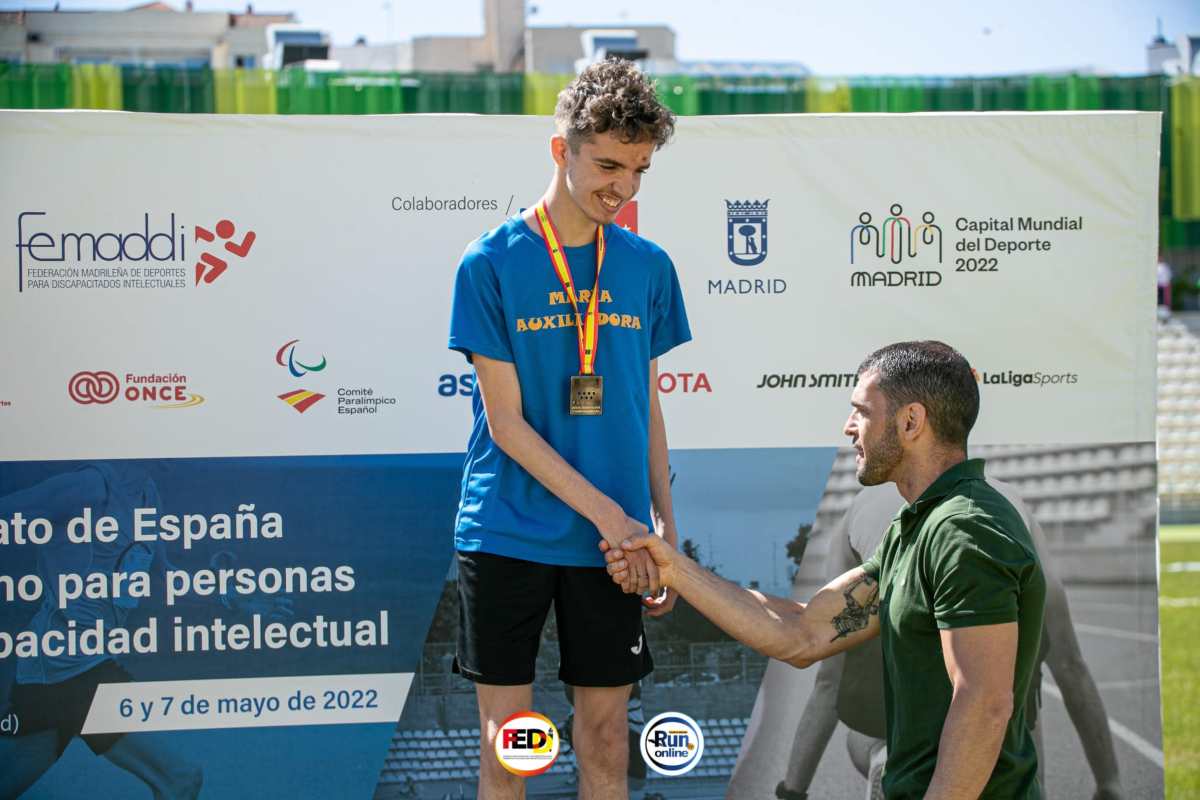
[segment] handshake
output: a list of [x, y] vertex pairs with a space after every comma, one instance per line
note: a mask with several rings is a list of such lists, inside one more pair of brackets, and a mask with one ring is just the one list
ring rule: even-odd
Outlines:
[[[625, 593], [643, 595], [642, 602], [649, 616], [661, 616], [669, 612], [675, 603], [676, 593], [672, 588], [679, 555], [673, 546], [660, 536], [650, 532], [645, 525], [626, 516], [623, 531], [624, 537], [602, 537], [599, 546], [605, 556], [607, 572]], [[617, 546], [610, 544], [615, 538]]]

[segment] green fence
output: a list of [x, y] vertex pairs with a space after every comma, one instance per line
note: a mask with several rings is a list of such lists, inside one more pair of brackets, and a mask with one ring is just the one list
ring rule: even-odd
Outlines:
[[19, 109], [47, 109], [70, 108], [72, 96], [72, 67], [68, 65], [17, 65], [0, 63], [0, 107]]
[[214, 101], [213, 71], [205, 69], [188, 70], [173, 68], [151, 67], [125, 67], [121, 73], [122, 108], [127, 111], [171, 113], [211, 113], [215, 112]]
[[[411, 113], [552, 114], [558, 92], [571, 79], [571, 75], [426, 73], [273, 71], [258, 69], [222, 70], [102, 65], [21, 65], [0, 63], [0, 108], [106, 108], [167, 113], [298, 113], [321, 114]], [[956, 111], [1130, 109], [1166, 111], [1171, 103], [1191, 103], [1196, 79], [1170, 81], [1164, 76], [1110, 77], [1068, 75], [982, 78], [865, 78], [657, 76], [658, 89], [663, 101], [680, 115], [720, 114]]]
[[[657, 86], [661, 99], [679, 115], [860, 112], [881, 113], [1017, 110], [1023, 111], [1131, 109], [1163, 112], [1160, 243], [1167, 248], [1200, 248], [1200, 78], [1169, 79], [1165, 76], [1103, 77], [1088, 75], [981, 77], [977, 78], [868, 78], [657, 76]], [[0, 108], [35, 109], [90, 108], [167, 113], [326, 114], [469, 113], [552, 115], [559, 91], [570, 81], [571, 75], [350, 72], [275, 71], [256, 69], [223, 70], [103, 65], [24, 65], [0, 63]]]
[[[1200, 80], [1195, 79], [1185, 82], [1178, 82], [1171, 86], [1170, 144], [1171, 163], [1169, 173], [1172, 179], [1171, 190], [1171, 215], [1178, 220], [1200, 220]], [[1187, 243], [1191, 246], [1200, 246], [1200, 236]]]

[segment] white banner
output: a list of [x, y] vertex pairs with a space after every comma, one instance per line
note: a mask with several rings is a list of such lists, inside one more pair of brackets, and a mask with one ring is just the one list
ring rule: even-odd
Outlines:
[[[470, 367], [445, 347], [454, 268], [465, 244], [539, 196], [548, 179], [550, 120], [530, 117], [248, 117], [0, 111], [0, 166], [10, 189], [0, 201], [0, 220], [9, 234], [0, 288], [6, 358], [0, 385], [0, 457], [7, 460], [461, 451], [469, 428]], [[676, 141], [658, 154], [637, 201], [638, 232], [666, 247], [677, 265], [695, 338], [660, 364], [671, 446], [678, 448], [786, 447], [839, 445], [853, 373], [869, 350], [900, 339], [943, 338], [962, 351], [978, 371], [984, 403], [972, 443], [1142, 441], [1154, 439], [1154, 277], [1159, 117], [1146, 112], [711, 117], [680, 119]]]

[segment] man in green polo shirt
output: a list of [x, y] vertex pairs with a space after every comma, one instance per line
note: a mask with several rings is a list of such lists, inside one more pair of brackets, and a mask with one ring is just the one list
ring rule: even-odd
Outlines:
[[657, 565], [660, 579], [731, 635], [764, 654], [803, 667], [880, 635], [884, 661], [888, 756], [882, 785], [889, 800], [955, 800], [971, 798], [1039, 800], [1036, 748], [1024, 717], [1024, 702], [1037, 658], [1045, 596], [1045, 581], [1033, 541], [1018, 511], [983, 479], [983, 460], [967, 460], [967, 438], [980, 410], [978, 388], [969, 364], [955, 349], [936, 341], [891, 344], [871, 354], [860, 366], [845, 429], [857, 451], [856, 474], [863, 486], [893, 481], [907, 502], [868, 561], [827, 584], [806, 604], [745, 589], [716, 576], [652, 536], [636, 536], [606, 554], [609, 571], [618, 583], [627, 577], [626, 551], [648, 549]]

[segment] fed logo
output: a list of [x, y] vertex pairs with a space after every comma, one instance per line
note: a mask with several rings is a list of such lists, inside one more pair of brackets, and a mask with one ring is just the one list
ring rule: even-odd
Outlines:
[[645, 763], [657, 773], [667, 776], [676, 776], [685, 774], [697, 766], [703, 754], [704, 740], [700, 727], [690, 716], [677, 712], [666, 712], [656, 716], [645, 725], [640, 740], [640, 749]]
[[558, 732], [555, 726], [547, 717], [533, 711], [524, 711], [513, 714], [504, 721], [497, 732], [494, 745], [497, 758], [506, 771], [521, 777], [529, 777], [541, 774], [549, 770], [558, 756], [560, 745]]

